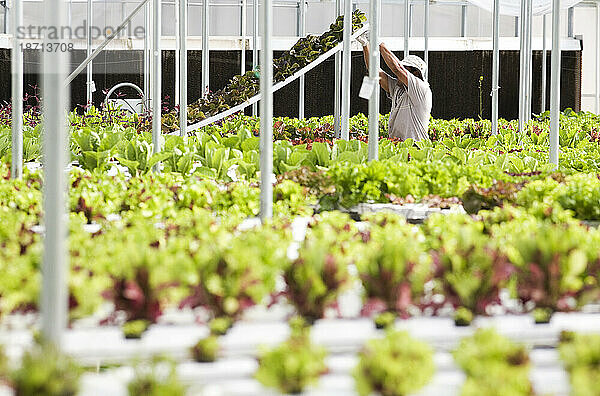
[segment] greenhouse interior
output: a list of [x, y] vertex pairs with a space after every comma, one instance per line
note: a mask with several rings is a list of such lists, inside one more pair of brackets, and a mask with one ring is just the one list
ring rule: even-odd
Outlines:
[[234, 396], [288, 395], [359, 396], [600, 396], [600, 0], [0, 0], [0, 396]]

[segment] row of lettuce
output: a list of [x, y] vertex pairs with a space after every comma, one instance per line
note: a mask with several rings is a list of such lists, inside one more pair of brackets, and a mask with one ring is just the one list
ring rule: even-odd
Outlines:
[[[116, 324], [123, 316], [128, 321], [144, 320], [141, 330], [157, 320], [166, 308], [201, 307], [227, 328], [244, 314], [246, 309], [257, 304], [266, 306], [280, 299], [310, 322], [324, 317], [342, 292], [359, 283], [363, 298], [362, 315], [372, 316], [379, 312], [389, 312], [404, 318], [412, 315], [455, 314], [456, 324], [469, 324], [473, 316], [509, 312], [532, 312], [538, 322], [548, 321], [552, 312], [577, 310], [585, 305], [599, 300], [600, 250], [600, 231], [584, 225], [558, 206], [536, 204], [527, 210], [509, 206], [481, 212], [475, 218], [464, 214], [431, 216], [421, 228], [409, 225], [399, 216], [388, 214], [368, 215], [360, 225], [344, 213], [333, 211], [311, 216], [305, 240], [295, 243], [290, 217], [280, 216], [271, 223], [244, 231], [240, 227], [240, 217], [226, 215], [216, 219], [212, 212], [196, 207], [171, 210], [168, 217], [161, 219], [142, 209], [125, 213], [119, 218], [101, 219], [90, 229], [84, 213], [72, 213], [70, 224], [70, 313], [73, 320], [95, 314], [107, 302], [114, 306], [114, 314], [105, 320]], [[35, 216], [3, 206], [0, 210], [0, 271], [0, 314], [38, 310], [42, 236]]]
[[[406, 332], [388, 328], [382, 336], [367, 341], [358, 356], [358, 362], [352, 371], [356, 392], [360, 395], [402, 396], [416, 393], [431, 382], [436, 370], [433, 349], [427, 344], [412, 337]], [[455, 362], [466, 376], [460, 392], [461, 396], [529, 396], [538, 395], [531, 381], [531, 362], [529, 350], [490, 329], [479, 329], [472, 336], [464, 337], [452, 352]], [[275, 389], [284, 394], [297, 394], [318, 385], [320, 376], [327, 374], [327, 350], [311, 342], [310, 329], [300, 320], [293, 318], [290, 322], [291, 332], [288, 340], [271, 349], [265, 348], [260, 354], [254, 376], [263, 386]], [[70, 358], [61, 354], [51, 347], [42, 343], [25, 354], [19, 367], [10, 365], [0, 349], [0, 377], [21, 396], [60, 395], [76, 395], [80, 387], [80, 379], [85, 370]], [[569, 375], [572, 396], [597, 396], [600, 377], [600, 336], [563, 332], [559, 346], [560, 358]], [[186, 386], [179, 380], [174, 362], [166, 358], [157, 357], [147, 361], [138, 361], [134, 367], [134, 375], [127, 387], [129, 396], [182, 396], [186, 394]], [[213, 353], [219, 347], [207, 348], [209, 338], [205, 338], [192, 348], [191, 355], [195, 360], [203, 363], [214, 360], [215, 356], [198, 355], [198, 349], [202, 353]]]

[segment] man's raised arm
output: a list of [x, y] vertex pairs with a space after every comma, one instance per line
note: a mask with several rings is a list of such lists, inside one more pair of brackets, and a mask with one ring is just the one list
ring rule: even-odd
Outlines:
[[[363, 34], [356, 39], [362, 45], [363, 49], [363, 56], [366, 67], [368, 73], [369, 69], [370, 51], [367, 34]], [[385, 91], [389, 93], [388, 82], [388, 78], [387, 74], [380, 69], [379, 72], [379, 81], [380, 85]]]
[[401, 83], [407, 86], [408, 82], [408, 70], [401, 64], [399, 59], [386, 47], [384, 43], [381, 43], [379, 48], [382, 56], [386, 64], [391, 70]]

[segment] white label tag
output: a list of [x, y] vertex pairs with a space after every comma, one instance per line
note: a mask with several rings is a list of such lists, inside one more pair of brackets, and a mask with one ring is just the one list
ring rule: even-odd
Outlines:
[[362, 85], [358, 96], [364, 99], [370, 99], [374, 89], [376, 80], [375, 81], [368, 77], [369, 76], [364, 76]]

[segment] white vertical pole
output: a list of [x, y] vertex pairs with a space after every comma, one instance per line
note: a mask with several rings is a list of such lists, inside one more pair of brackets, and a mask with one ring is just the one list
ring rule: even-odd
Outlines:
[[493, 48], [492, 71], [492, 134], [495, 135], [498, 133], [498, 117], [499, 87], [499, 65], [500, 61], [499, 48], [499, 32], [500, 10], [499, 11], [500, 0], [494, 0], [493, 7]]
[[527, 0], [521, 0], [521, 15], [519, 19], [520, 25], [520, 56], [519, 79], [519, 106], [518, 127], [519, 133], [524, 133], [525, 107], [525, 82], [526, 71], [525, 67], [526, 57], [525, 43], [526, 37], [526, 4]]
[[[341, 80], [342, 58], [342, 54], [339, 52], [337, 52], [334, 57], [335, 62], [334, 65], [335, 70], [334, 71], [334, 131], [337, 138], [341, 137]], [[341, 13], [341, 0], [336, 0], [335, 5], [335, 13], [336, 19]]]
[[[299, 118], [304, 120], [305, 116], [305, 77], [306, 76], [302, 75], [299, 80]], [[306, 34], [306, 0], [299, 0], [299, 13], [300, 17], [299, 26], [299, 36], [303, 38]]]
[[546, 108], [547, 80], [547, 42], [546, 44], [547, 38], [547, 22], [546, 13], [543, 16], [543, 36], [542, 59], [542, 70], [541, 83], [542, 87], [541, 96], [542, 94], [541, 101], [541, 112], [545, 112]]
[[569, 7], [567, 10], [567, 36], [570, 37], [574, 37], [574, 28], [573, 30], [574, 24], [574, 7]]
[[[429, 55], [429, 35], [430, 13], [430, 0], [425, 0], [424, 31], [424, 60], [427, 65], [429, 65], [428, 57]], [[428, 75], [427, 78], [428, 80]]]
[[[89, 57], [92, 52], [92, 44], [93, 10], [93, 0], [87, 0], [87, 30], [86, 34], [87, 44], [87, 51], [86, 56]], [[93, 61], [90, 61], [86, 67], [86, 95], [87, 105], [91, 105], [93, 100], [93, 91], [94, 93], [92, 76], [93, 66]]]
[[533, 11], [532, 0], [527, 0], [527, 5], [526, 46], [526, 81], [525, 88], [526, 92], [525, 113], [525, 122], [527, 122], [531, 119], [532, 105], [532, 33]]
[[559, 128], [560, 120], [559, 121], [560, 111], [560, 70], [561, 66], [560, 29], [560, 0], [553, 0], [552, 7], [552, 41], [551, 64], [550, 116], [550, 146], [549, 159], [551, 163], [558, 165]]
[[461, 37], [466, 37], [467, 35], [467, 6], [462, 4], [461, 9]]
[[[153, 0], [152, 14], [153, 34], [152, 45], [153, 49], [152, 58], [152, 67], [151, 71], [152, 79], [152, 139], [155, 154], [161, 151], [161, 113], [162, 104], [161, 101], [162, 92], [161, 81], [162, 76], [161, 53], [161, 45], [160, 41], [161, 37], [161, 0]], [[159, 163], [154, 168], [155, 172], [159, 170]]]
[[369, 73], [371, 80], [375, 85], [369, 101], [369, 129], [368, 152], [368, 160], [378, 160], [379, 121], [379, 99], [380, 95], [379, 84], [379, 71], [380, 55], [378, 42], [379, 24], [380, 14], [379, 10], [380, 6], [380, 0], [370, 0], [370, 11], [369, 13], [371, 21], [370, 30], [370, 52]]
[[12, 76], [11, 91], [12, 115], [11, 119], [12, 125], [12, 141], [11, 178], [21, 178], [23, 165], [23, 53], [20, 47], [21, 40], [17, 33], [17, 27], [22, 26], [23, 22], [23, 17], [22, 0], [13, 0], [12, 19], [11, 23], [13, 36], [12, 59]]
[[262, 43], [260, 72], [260, 88], [262, 96], [262, 102], [260, 108], [260, 163], [261, 181], [260, 204], [260, 216], [263, 221], [273, 217], [273, 189], [271, 177], [273, 170], [273, 144], [272, 140], [273, 126], [272, 120], [273, 116], [273, 93], [272, 89], [273, 79], [272, 29], [272, 0], [263, 0], [262, 9], [263, 22], [262, 29]]
[[409, 47], [410, 25], [410, 0], [404, 0], [404, 6], [405, 4], [404, 11], [404, 46], [403, 50], [404, 54], [404, 58], [406, 58], [409, 54]]
[[342, 76], [342, 95], [341, 128], [341, 138], [344, 140], [349, 140], [350, 136], [350, 127], [349, 123], [350, 111], [350, 99], [351, 77], [351, 45], [352, 23], [352, 0], [345, 0], [343, 27], [343, 53]]
[[209, 52], [209, 23], [210, 25], [209, 16], [209, 0], [203, 0], [203, 6], [202, 23], [203, 27], [202, 42], [202, 97], [206, 96], [209, 91], [210, 87]]
[[187, 51], [187, 31], [188, 21], [187, 16], [188, 0], [179, 0], [179, 35], [180, 39], [179, 44], [179, 51], [180, 55], [179, 66], [180, 83], [179, 88], [179, 102], [180, 116], [179, 120], [180, 126], [180, 132], [181, 136], [187, 136], [186, 129], [187, 123], [188, 81], [187, 68], [188, 64]]
[[[66, 111], [69, 95], [64, 83], [67, 69], [67, 51], [48, 51], [43, 53], [43, 95], [45, 99], [43, 108], [44, 116], [43, 132], [44, 154], [44, 221], [45, 227], [42, 271], [41, 308], [41, 328], [44, 338], [60, 348], [63, 332], [67, 323], [67, 312], [68, 300], [67, 296], [68, 254], [67, 175], [66, 171], [68, 142], [66, 130]], [[44, 25], [51, 27], [65, 26], [66, 18], [65, 0], [45, 0], [44, 5]], [[63, 38], [51, 39], [45, 36], [44, 45], [49, 46], [65, 43]]]
[[151, 85], [150, 81], [152, 52], [151, 48], [152, 26], [151, 13], [152, 2], [149, 1], [144, 8], [145, 23], [144, 50], [144, 94], [147, 108], [149, 108], [149, 101], [152, 96], [151, 91]]
[[175, 73], [174, 102], [175, 106], [178, 106], [180, 103], [180, 86], [181, 82], [180, 69], [180, 43], [181, 39], [180, 28], [180, 17], [179, 8], [181, 0], [174, 0], [175, 31], [175, 48], [174, 52], [175, 66]]
[[597, 114], [600, 114], [600, 3], [597, 3], [596, 6], [596, 97], [595, 110]]
[[241, 51], [241, 75], [244, 75], [246, 72], [246, 43], [247, 21], [247, 4], [246, 0], [242, 0], [241, 5], [241, 20], [240, 26], [242, 42]]
[[[253, 0], [253, 36], [252, 40], [253, 46], [252, 53], [253, 65], [253, 69], [257, 69], [256, 68], [259, 62], [258, 55], [258, 27], [259, 23], [258, 0]], [[252, 105], [252, 115], [257, 117], [257, 105], [256, 103]]]

